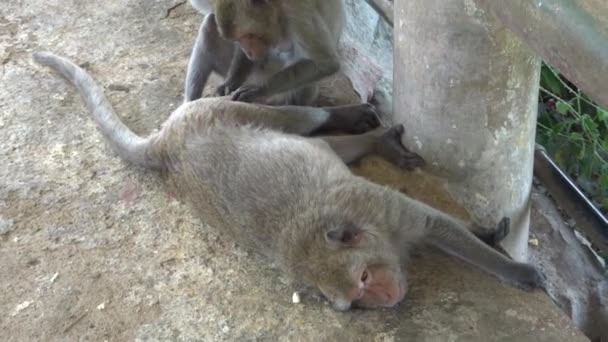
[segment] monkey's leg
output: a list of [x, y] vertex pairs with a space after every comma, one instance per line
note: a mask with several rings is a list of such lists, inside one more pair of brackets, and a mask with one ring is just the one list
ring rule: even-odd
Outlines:
[[423, 159], [418, 155], [407, 150], [401, 143], [401, 139], [404, 129], [402, 125], [398, 125], [389, 129], [379, 128], [364, 134], [356, 135], [332, 136], [319, 137], [323, 140], [328, 143], [337, 155], [347, 164], [355, 161], [368, 154], [374, 153], [379, 155], [388, 161], [399, 167], [407, 170], [411, 170], [424, 164]]
[[188, 66], [185, 84], [185, 101], [188, 102], [198, 99], [202, 96], [202, 92], [211, 73], [214, 71], [223, 76], [228, 72], [235, 48], [234, 44], [228, 41], [222, 39], [219, 35], [215, 21], [215, 16], [211, 13], [206, 16], [201, 25], [193, 48]]
[[309, 135], [314, 132], [328, 128], [335, 128], [344, 131], [351, 132], [366, 127], [377, 126], [378, 119], [375, 112], [371, 106], [367, 105], [361, 105], [353, 106], [349, 113], [348, 118], [343, 118], [343, 113], [332, 108], [293, 106], [282, 106], [256, 105], [248, 104], [240, 102], [232, 102], [230, 105], [230, 111], [224, 112], [220, 118], [233, 122], [237, 122], [241, 124], [253, 124], [275, 129], [288, 133], [303, 135]]
[[[258, 113], [255, 118], [249, 118], [255, 122], [291, 133], [306, 135], [322, 131], [335, 130], [343, 131], [349, 133], [359, 133], [367, 131], [378, 126], [379, 122], [378, 118], [372, 105], [366, 104], [355, 105], [339, 107], [316, 107], [294, 106], [276, 106], [260, 105]], [[245, 110], [243, 110], [241, 115], [252, 116]], [[234, 102], [234, 107], [238, 104]]]
[[534, 267], [528, 264], [516, 262], [501, 254], [487, 245], [454, 219], [442, 213], [437, 213], [437, 215], [427, 217], [426, 228], [428, 231], [428, 238], [432, 244], [446, 252], [473, 264], [489, 273], [494, 275], [519, 287], [526, 289], [532, 289], [544, 286], [544, 275]]
[[341, 158], [344, 163], [349, 164], [375, 151], [376, 144], [378, 140], [387, 130], [383, 128], [380, 128], [363, 134], [355, 135], [323, 136], [318, 138], [326, 142], [337, 155]]

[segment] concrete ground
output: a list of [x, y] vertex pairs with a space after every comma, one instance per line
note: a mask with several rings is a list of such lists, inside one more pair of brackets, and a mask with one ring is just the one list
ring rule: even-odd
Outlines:
[[[0, 288], [0, 341], [59, 341], [190, 340], [417, 341], [583, 341], [587, 340], [543, 292], [526, 293], [502, 284], [491, 277], [436, 252], [426, 251], [412, 260], [411, 289], [406, 300], [397, 309], [336, 312], [319, 298], [305, 295], [299, 305], [290, 302], [294, 287], [264, 260], [239, 248], [218, 232], [221, 227], [210, 227], [195, 217], [166, 190], [156, 176], [125, 165], [107, 148], [75, 91], [62, 80], [31, 62], [32, 51], [50, 50], [72, 58], [85, 67], [105, 87], [108, 97], [128, 125], [141, 134], [156, 128], [180, 102], [188, 55], [201, 18], [186, 4], [171, 0], [82, 1], [78, 0], [14, 0], [0, 5]], [[449, 200], [434, 190], [434, 180], [419, 173], [402, 174], [372, 156], [357, 167], [357, 172], [454, 212]]]

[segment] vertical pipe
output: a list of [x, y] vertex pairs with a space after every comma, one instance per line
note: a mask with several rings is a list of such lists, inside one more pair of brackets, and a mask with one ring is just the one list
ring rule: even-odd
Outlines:
[[503, 216], [510, 217], [512, 222], [511, 233], [503, 243], [503, 247], [518, 261], [526, 258], [528, 235], [537, 106], [540, 59], [517, 38], [500, 24], [497, 18], [477, 7], [473, 0], [428, 0], [424, 1], [395, 1], [394, 26], [394, 72], [393, 89], [395, 122], [405, 123], [404, 144], [427, 159], [429, 171], [448, 179], [448, 190], [455, 199], [466, 208], [477, 223], [490, 227], [495, 226]]

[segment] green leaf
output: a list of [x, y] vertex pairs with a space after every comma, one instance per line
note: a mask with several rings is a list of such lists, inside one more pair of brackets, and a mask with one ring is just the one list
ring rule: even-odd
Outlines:
[[[583, 161], [584, 157], [585, 159], [586, 151], [586, 144], [583, 143], [579, 152], [578, 155], [577, 159], [580, 161]], [[586, 166], [588, 166], [584, 164], [580, 166], [584, 167]]]
[[552, 70], [545, 66], [541, 71], [541, 84], [555, 95], [560, 96], [562, 89], [561, 84], [558, 77]]
[[564, 165], [564, 161], [562, 156], [562, 152], [559, 150], [557, 151], [556, 152], [554, 158], [556, 163], [561, 166]]
[[559, 100], [556, 104], [556, 109], [560, 114], [565, 115], [567, 114], [570, 108], [568, 104], [565, 102], [561, 100]]
[[604, 169], [605, 169], [600, 175], [598, 179], [598, 184], [601, 189], [605, 191], [608, 191], [608, 169], [607, 171], [605, 167]]
[[584, 142], [584, 138], [582, 133], [578, 132], [571, 132], [569, 135], [569, 139], [574, 142]]
[[592, 178], [593, 176], [597, 171], [597, 165], [598, 161], [594, 155], [592, 150], [586, 150], [588, 151], [585, 156], [580, 162], [581, 166], [580, 171], [582, 176], [586, 178]]
[[559, 123], [554, 126], [553, 127], [553, 132], [557, 134], [568, 134], [570, 130], [573, 123], [573, 121], [571, 120], [563, 120], [565, 121]]
[[598, 139], [599, 139], [599, 131], [597, 123], [596, 123], [590, 115], [586, 114], [584, 114], [581, 118], [581, 126], [582, 124], [584, 130], [590, 135], [593, 140]]
[[608, 111], [598, 108], [597, 113], [598, 120], [604, 123], [607, 129], [608, 127]]

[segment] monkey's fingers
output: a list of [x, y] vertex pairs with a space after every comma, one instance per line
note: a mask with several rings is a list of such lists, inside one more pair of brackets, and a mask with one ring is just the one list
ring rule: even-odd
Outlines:
[[474, 224], [473, 233], [482, 241], [491, 247], [495, 247], [509, 234], [510, 230], [510, 220], [508, 217], [504, 217], [498, 224], [496, 229], [491, 229], [482, 227]]
[[398, 166], [408, 171], [412, 171], [417, 168], [422, 167], [426, 164], [423, 158], [416, 154], [409, 151], [409, 155], [402, 158]]
[[364, 103], [366, 104], [349, 105], [334, 107], [326, 107], [330, 115], [330, 117], [324, 125], [322, 131], [329, 131], [336, 130], [351, 134], [363, 134], [379, 126], [380, 122], [379, 117], [374, 107], [370, 104]]
[[496, 244], [500, 243], [510, 232], [510, 222], [511, 224], [510, 218], [506, 217], [504, 217], [499, 223], [493, 239], [493, 243]]
[[354, 134], [362, 134], [369, 131], [374, 129], [380, 126], [380, 121], [379, 116], [375, 109], [375, 107], [370, 104], [365, 104], [367, 105], [362, 106], [360, 113], [356, 113], [356, 120], [353, 125], [351, 129], [347, 131], [347, 133]]
[[237, 88], [238, 90], [238, 85], [228, 80], [216, 88], [216, 95], [219, 96], [227, 96], [234, 92]]
[[264, 96], [265, 88], [261, 86], [249, 85], [245, 85], [247, 86], [242, 86], [235, 91], [232, 96], [232, 101], [247, 102], [251, 102]]
[[401, 141], [402, 134], [404, 133], [404, 129], [403, 125], [398, 125], [389, 129], [380, 139], [376, 148], [376, 152], [388, 161], [405, 170], [412, 170], [418, 167], [422, 167], [425, 163], [424, 159], [417, 154], [406, 149], [403, 145]]
[[229, 95], [230, 93], [230, 91], [227, 85], [223, 84], [216, 88], [215, 94], [220, 97]]

